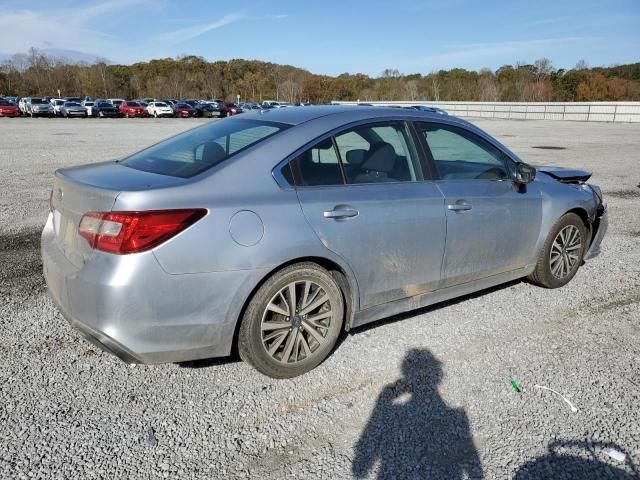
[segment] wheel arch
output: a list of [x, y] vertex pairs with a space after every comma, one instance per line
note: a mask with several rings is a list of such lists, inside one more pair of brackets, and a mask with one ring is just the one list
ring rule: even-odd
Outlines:
[[238, 336], [243, 316], [251, 300], [260, 287], [274, 274], [283, 269], [294, 264], [307, 262], [314, 263], [328, 270], [338, 285], [342, 293], [345, 307], [345, 315], [342, 330], [349, 331], [353, 321], [354, 314], [358, 305], [359, 293], [356, 279], [349, 267], [342, 265], [334, 260], [326, 257], [316, 256], [305, 256], [291, 259], [273, 268], [263, 275], [246, 297], [237, 317], [234, 332], [232, 346], [232, 352], [237, 354]]
[[584, 208], [580, 207], [575, 207], [562, 214], [565, 215], [569, 213], [572, 213], [578, 216], [582, 221], [586, 229], [587, 233], [587, 237], [588, 243], [585, 248], [585, 252], [587, 251], [591, 243], [593, 236], [593, 230], [592, 223], [589, 216], [588, 212]]

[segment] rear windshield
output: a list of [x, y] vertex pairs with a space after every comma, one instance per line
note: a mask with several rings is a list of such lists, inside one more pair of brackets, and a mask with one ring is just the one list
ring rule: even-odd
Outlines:
[[166, 175], [188, 178], [198, 174], [216, 165], [247, 148], [260, 142], [286, 129], [289, 125], [277, 123], [252, 120], [241, 120], [227, 121], [223, 120], [194, 129], [178, 135], [135, 154], [122, 161], [123, 165], [136, 169]]
[[127, 104], [125, 105], [132, 107], [138, 107], [141, 105], [137, 102], [130, 101], [125, 103]]

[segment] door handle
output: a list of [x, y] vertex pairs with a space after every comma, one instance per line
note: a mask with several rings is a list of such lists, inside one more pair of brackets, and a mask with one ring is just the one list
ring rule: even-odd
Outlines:
[[471, 210], [472, 209], [472, 205], [467, 203], [462, 202], [460, 203], [450, 204], [447, 206], [448, 210], [458, 212]]
[[339, 219], [350, 218], [358, 216], [359, 212], [355, 209], [351, 207], [338, 205], [339, 206], [335, 206], [333, 210], [326, 211], [325, 210], [323, 214], [324, 218], [335, 219]]

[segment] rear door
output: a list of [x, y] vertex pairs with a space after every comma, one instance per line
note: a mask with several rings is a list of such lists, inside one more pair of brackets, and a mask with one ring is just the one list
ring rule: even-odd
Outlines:
[[406, 125], [401, 121], [358, 126], [321, 141], [298, 156], [291, 164], [300, 203], [307, 220], [325, 246], [342, 257], [350, 266], [357, 277], [361, 309], [412, 296], [438, 288], [445, 238], [445, 218], [442, 194], [434, 183], [425, 179]]
[[524, 267], [531, 258], [539, 234], [542, 215], [542, 202], [540, 192], [535, 183], [519, 187], [511, 179], [512, 160], [496, 146], [467, 129], [440, 123], [419, 123], [416, 128], [439, 177], [437, 183], [445, 198], [447, 226], [447, 236], [442, 277], [443, 287], [459, 284]]

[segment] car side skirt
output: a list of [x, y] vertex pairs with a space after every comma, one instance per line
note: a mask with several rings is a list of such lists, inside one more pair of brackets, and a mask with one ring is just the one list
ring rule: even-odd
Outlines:
[[494, 275], [469, 282], [429, 292], [371, 307], [355, 313], [351, 327], [353, 328], [401, 313], [421, 308], [449, 300], [521, 278], [531, 274], [535, 267], [535, 263], [518, 269]]

